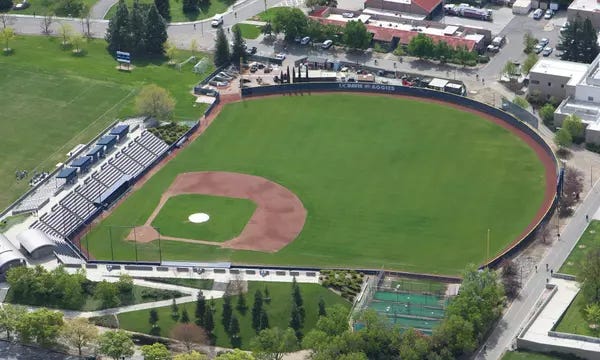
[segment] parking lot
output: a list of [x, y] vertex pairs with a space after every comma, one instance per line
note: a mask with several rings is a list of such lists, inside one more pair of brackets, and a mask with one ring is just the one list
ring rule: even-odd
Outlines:
[[512, 20], [516, 16], [512, 14], [512, 9], [507, 7], [487, 7], [493, 11], [492, 21], [486, 21], [455, 16], [443, 16], [438, 21], [443, 24], [454, 25], [460, 25], [486, 29], [491, 30], [492, 34], [500, 34], [503, 30]]

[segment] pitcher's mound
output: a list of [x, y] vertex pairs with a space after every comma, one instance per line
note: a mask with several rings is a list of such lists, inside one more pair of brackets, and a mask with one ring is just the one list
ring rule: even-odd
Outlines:
[[210, 216], [208, 214], [204, 213], [196, 213], [189, 215], [188, 220], [192, 223], [202, 223], [207, 222], [210, 218]]

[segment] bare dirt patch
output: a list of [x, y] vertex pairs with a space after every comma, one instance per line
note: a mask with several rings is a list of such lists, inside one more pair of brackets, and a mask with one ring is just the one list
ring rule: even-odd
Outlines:
[[[141, 242], [149, 242], [158, 238], [175, 241], [192, 242], [212, 245], [235, 249], [269, 252], [276, 252], [290, 243], [299, 235], [304, 225], [306, 217], [306, 210], [298, 197], [288, 189], [276, 183], [261, 177], [239, 173], [209, 171], [205, 172], [195, 172], [179, 174], [171, 185], [162, 196], [158, 205], [143, 226], [133, 228], [126, 239]], [[182, 194], [200, 194], [245, 199], [251, 199], [258, 206], [239, 236], [222, 243], [212, 242], [207, 239], [185, 239], [161, 235], [150, 225], [163, 206], [170, 197]]]

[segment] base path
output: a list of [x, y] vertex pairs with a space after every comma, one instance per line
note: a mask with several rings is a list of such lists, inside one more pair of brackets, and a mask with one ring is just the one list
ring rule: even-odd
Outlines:
[[[306, 219], [306, 210], [298, 197], [285, 187], [261, 177], [238, 173], [210, 171], [206, 172], [195, 172], [179, 174], [169, 188], [162, 196], [158, 205], [143, 226], [135, 227], [126, 239], [142, 242], [148, 242], [159, 238], [169, 240], [191, 242], [219, 246], [227, 248], [268, 252], [276, 252], [290, 243], [300, 234]], [[153, 221], [169, 198], [181, 194], [200, 194], [245, 199], [251, 199], [258, 206], [239, 236], [222, 243], [192, 239], [184, 239], [160, 235], [151, 225]]]

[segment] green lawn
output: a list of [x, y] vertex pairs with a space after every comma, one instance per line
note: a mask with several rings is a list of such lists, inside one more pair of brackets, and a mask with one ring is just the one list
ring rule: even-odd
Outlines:
[[200, 289], [205, 289], [210, 290], [213, 286], [214, 280], [210, 279], [204, 279], [182, 278], [141, 278], [141, 279], [149, 281], [162, 283], [182, 286]]
[[567, 310], [556, 327], [555, 331], [566, 333], [578, 334], [582, 335], [598, 337], [599, 333], [593, 331], [588, 327], [588, 322], [585, 318], [584, 310], [586, 305], [586, 302], [582, 292], [579, 292], [573, 301], [569, 306]]
[[[248, 282], [248, 292], [245, 296], [248, 309], [245, 314], [241, 314], [235, 307], [237, 303], [237, 296], [232, 297], [232, 304], [234, 308], [234, 313], [240, 322], [242, 349], [246, 349], [255, 333], [251, 326], [251, 311], [254, 300], [254, 295], [257, 290], [263, 291], [266, 285], [270, 291], [271, 303], [264, 306], [268, 314], [270, 327], [287, 328], [291, 309], [291, 283]], [[313, 328], [318, 317], [318, 299], [323, 298], [327, 307], [336, 304], [342, 304], [349, 309], [350, 303], [326, 288], [316, 284], [299, 284], [303, 298], [306, 314], [304, 327], [302, 331], [306, 333]], [[132, 331], [148, 333], [151, 328], [148, 321], [149, 315], [149, 310], [142, 310], [124, 313], [118, 315], [121, 328]], [[222, 299], [213, 300], [216, 311], [214, 315], [216, 327], [214, 332], [216, 337], [216, 346], [231, 347], [232, 346], [221, 322], [222, 314]], [[160, 332], [161, 336], [168, 336], [172, 328], [176, 323], [171, 317], [171, 306], [158, 308]], [[180, 306], [180, 311], [184, 306], [194, 322], [195, 303], [189, 303]]]
[[561, 273], [577, 275], [577, 271], [584, 257], [587, 250], [593, 245], [600, 245], [600, 221], [593, 220], [589, 224], [584, 233], [578, 241], [578, 242], [561, 267], [559, 271]]
[[[0, 56], [0, 103], [3, 125], [2, 133], [3, 139], [0, 143], [0, 208], [4, 208], [28, 188], [27, 180], [15, 181], [15, 170], [52, 170], [57, 163], [65, 160], [68, 152], [77, 144], [87, 142], [117, 118], [135, 115], [134, 100], [136, 93], [143, 84], [156, 83], [168, 89], [177, 101], [174, 116], [174, 120], [194, 120], [200, 117], [205, 106], [196, 107], [189, 89], [203, 77], [191, 73], [192, 63], [180, 72], [167, 66], [164, 60], [146, 61], [134, 61], [135, 69], [130, 73], [116, 71], [116, 61], [106, 52], [106, 43], [102, 40], [93, 40], [85, 45], [88, 55], [81, 58], [72, 56], [70, 52], [61, 50], [59, 39], [52, 37], [30, 36], [19, 36], [9, 45], [16, 50], [13, 56]], [[179, 56], [183, 59], [190, 55], [182, 51]]]
[[[235, 3], [235, 0], [217, 0], [209, 1], [209, 7], [201, 7], [200, 11], [196, 13], [183, 13], [182, 6], [182, 1], [176, 0], [170, 0], [170, 12], [171, 18], [170, 22], [183, 22], [194, 21], [213, 17], [216, 14], [220, 14], [225, 13], [228, 8]], [[113, 5], [104, 18], [109, 20], [116, 12], [117, 5]], [[152, 4], [154, 0], [140, 0], [140, 4]], [[134, 0], [126, 0], [126, 4], [131, 8]], [[206, 31], [210, 30], [207, 25]], [[197, 31], [202, 31], [199, 27]]]
[[542, 354], [523, 351], [512, 351], [506, 353], [502, 358], [502, 360], [565, 360], [570, 359], [574, 360], [578, 358], [562, 354], [550, 355]]
[[[47, 7], [44, 3], [53, 3], [52, 1], [42, 0], [27, 0], [31, 4], [27, 9], [21, 10], [10, 10], [9, 13], [12, 14], [32, 14], [41, 15], [47, 12]], [[82, 0], [83, 3], [91, 8], [98, 0]], [[21, 0], [13, 0], [13, 4], [21, 3]]]
[[[186, 194], [172, 197], [168, 199], [151, 225], [159, 229], [159, 232], [163, 235], [191, 239], [222, 242], [238, 236], [256, 209], [256, 204], [250, 200], [195, 194]], [[188, 216], [195, 213], [207, 213], [211, 218], [205, 223], [193, 223], [188, 220]]]
[[[262, 176], [283, 185], [298, 195], [308, 212], [304, 229], [295, 241], [277, 253], [237, 251], [205, 245], [161, 241], [163, 259], [206, 261], [223, 260], [237, 263], [366, 267], [449, 274], [459, 274], [467, 263], [481, 263], [486, 258], [486, 234], [491, 228], [490, 257], [515, 239], [528, 225], [542, 204], [545, 186], [544, 169], [535, 152], [511, 132], [475, 115], [437, 104], [405, 99], [344, 94], [279, 97], [246, 101], [227, 105], [208, 131], [192, 143], [117, 208], [82, 241], [97, 259], [111, 259], [111, 245], [118, 260], [135, 258], [136, 245], [122, 241], [130, 229], [117, 226], [143, 223], [158, 203], [161, 194], [180, 172], [224, 170]], [[138, 251], [158, 259], [157, 243], [137, 244]]]
[[283, 11], [281, 10], [289, 8], [287, 7], [273, 7], [271, 8], [270, 8], [265, 11], [258, 14], [254, 17], [256, 20], [268, 22], [272, 22], [278, 12]]
[[21, 223], [30, 215], [27, 214], [20, 214], [22, 215], [18, 215], [10, 216], [6, 218], [1, 222], [0, 223], [0, 230], [1, 232], [5, 232], [9, 229], [14, 225]]
[[255, 39], [259, 36], [261, 32], [261, 28], [259, 26], [248, 24], [241, 23], [237, 25], [240, 27], [240, 28], [242, 35], [243, 38], [248, 39]]

